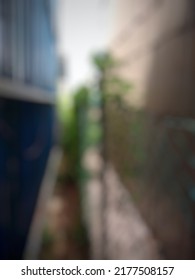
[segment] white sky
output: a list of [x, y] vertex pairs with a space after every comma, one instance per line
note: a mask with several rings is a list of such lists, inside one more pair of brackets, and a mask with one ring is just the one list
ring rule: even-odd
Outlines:
[[114, 9], [114, 4], [115, 0], [58, 0], [59, 3], [58, 8], [58, 25], [59, 52], [65, 57], [66, 61], [67, 75], [66, 74], [65, 84], [68, 89], [76, 86], [92, 77], [92, 68], [90, 62], [91, 54], [100, 50], [104, 49], [109, 42], [110, 38], [111, 21]]

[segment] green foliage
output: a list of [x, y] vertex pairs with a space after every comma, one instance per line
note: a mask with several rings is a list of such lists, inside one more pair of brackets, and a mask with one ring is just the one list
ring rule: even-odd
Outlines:
[[[105, 132], [107, 139], [108, 137], [113, 149], [118, 146], [117, 142], [119, 138], [122, 147], [118, 153], [118, 158], [114, 156], [113, 158], [116, 162], [117, 166], [120, 162], [120, 168], [122, 177], [127, 177], [127, 175], [131, 177], [136, 177], [140, 175], [145, 158], [144, 137], [143, 133], [144, 129], [144, 122], [145, 116], [142, 110], [136, 109], [126, 102], [124, 101], [127, 94], [129, 95], [133, 87], [128, 81], [120, 77], [118, 70], [118, 66], [120, 66], [120, 62], [115, 60], [109, 53], [101, 53], [94, 56], [93, 59], [94, 65], [99, 74], [100, 79], [99, 82], [100, 89], [105, 107], [106, 119], [103, 121], [109, 122], [107, 126], [109, 131]], [[116, 116], [119, 124], [125, 123], [127, 125], [126, 130], [122, 125], [122, 127], [112, 122], [116, 121]], [[111, 139], [110, 133], [114, 133], [115, 137]], [[114, 111], [109, 111], [110, 104]], [[129, 119], [127, 121], [127, 114], [129, 115]]]
[[88, 128], [87, 126], [86, 137], [86, 144], [89, 146], [95, 146], [99, 144], [101, 140], [102, 132], [102, 131], [99, 125], [95, 123], [89, 123]]
[[95, 68], [99, 74], [100, 80], [98, 81], [99, 85], [99, 90], [97, 90], [97, 86], [93, 84], [89, 86], [84, 85], [80, 87], [73, 93], [59, 98], [58, 103], [58, 110], [59, 118], [63, 127], [62, 140], [62, 144], [66, 157], [67, 164], [66, 169], [67, 176], [73, 179], [77, 179], [79, 177], [81, 165], [81, 158], [86, 148], [90, 146], [96, 146], [100, 144], [103, 138], [103, 127], [101, 120], [93, 121], [88, 114], [89, 108], [98, 108], [101, 110], [101, 106], [102, 102], [113, 102], [122, 109], [124, 105], [124, 98], [127, 93], [129, 93], [132, 87], [128, 82], [120, 77], [116, 72], [119, 62], [114, 59], [111, 54], [106, 52], [104, 53], [99, 53], [93, 56], [92, 60]]
[[110, 53], [104, 52], [106, 53], [99, 53], [95, 54], [92, 58], [92, 62], [96, 69], [101, 72], [101, 73], [106, 71], [109, 70], [115, 66], [116, 66], [116, 62], [113, 58]]
[[114, 73], [117, 71], [118, 66], [120, 66], [120, 62], [115, 60], [113, 56], [109, 53], [99, 53], [95, 55], [94, 55], [92, 59], [93, 63], [94, 66], [99, 73], [100, 77], [100, 81], [99, 81], [104, 101], [108, 101], [110, 100], [115, 103], [119, 106], [123, 106], [123, 104], [124, 96], [128, 93], [129, 93], [132, 88], [132, 86], [129, 82], [122, 78], [118, 74]]
[[74, 104], [78, 107], [85, 106], [83, 107], [87, 106], [90, 93], [90, 88], [86, 86], [82, 86], [78, 88], [74, 93]]
[[71, 95], [66, 95], [59, 98], [58, 103], [58, 112], [60, 123], [61, 121], [62, 131], [61, 144], [64, 150], [67, 164], [66, 169], [66, 176], [71, 179], [77, 180], [78, 174], [79, 163], [80, 143], [79, 126], [80, 110], [86, 106], [88, 101], [89, 89], [86, 87], [82, 86]]

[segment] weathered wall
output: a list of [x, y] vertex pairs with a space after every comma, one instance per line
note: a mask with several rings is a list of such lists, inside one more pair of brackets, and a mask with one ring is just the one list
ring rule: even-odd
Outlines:
[[[111, 50], [123, 63], [119, 71], [121, 75], [131, 81], [134, 87], [128, 97], [129, 109], [125, 111], [110, 107], [108, 112], [109, 146], [109, 154], [123, 180], [130, 189], [143, 215], [155, 234], [162, 242], [166, 258], [194, 258], [194, 216], [195, 184], [194, 179], [195, 137], [194, 104], [195, 72], [195, 50], [194, 46], [195, 36], [195, 15], [194, 11], [195, 5], [193, 0], [130, 0], [120, 0], [117, 7], [118, 11], [115, 36], [111, 44]], [[124, 129], [121, 124], [127, 128], [124, 136]], [[117, 158], [115, 150], [118, 154]]]
[[174, 111], [174, 107], [171, 102], [175, 97], [182, 99], [180, 112], [184, 111], [185, 109], [189, 112], [188, 104], [183, 104], [182, 94], [184, 87], [186, 91], [186, 84], [193, 86], [189, 72], [193, 70], [193, 36], [195, 24], [193, 10], [193, 1], [173, 0], [174, 1], [164, 0], [159, 0], [135, 1], [134, 0], [128, 1], [123, 0], [119, 2], [118, 12], [117, 31], [116, 35], [113, 40], [111, 48], [117, 57], [123, 61], [123, 66], [120, 71], [135, 84], [135, 93], [131, 98], [136, 101], [136, 104], [141, 105], [147, 101], [148, 107], [160, 112], [167, 111], [169, 107], [171, 113], [179, 111], [179, 105]]

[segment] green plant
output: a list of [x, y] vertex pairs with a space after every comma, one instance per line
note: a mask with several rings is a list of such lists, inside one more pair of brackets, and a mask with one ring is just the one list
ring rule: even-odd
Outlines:
[[111, 100], [121, 106], [123, 105], [123, 99], [126, 94], [130, 92], [132, 85], [126, 80], [120, 77], [118, 73], [117, 72], [118, 67], [120, 66], [120, 62], [115, 60], [113, 56], [109, 53], [104, 52], [106, 53], [99, 53], [93, 56], [92, 59], [93, 64], [99, 74], [100, 79], [99, 80], [99, 88], [101, 92], [102, 96], [102, 99], [104, 99], [104, 102]]

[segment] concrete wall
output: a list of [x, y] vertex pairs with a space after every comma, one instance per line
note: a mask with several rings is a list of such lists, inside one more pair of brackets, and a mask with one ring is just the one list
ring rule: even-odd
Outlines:
[[[193, 86], [192, 77], [189, 73], [193, 70], [193, 38], [194, 28], [193, 1], [173, 0], [174, 1], [164, 0], [155, 0], [137, 1], [133, 0], [129, 1], [122, 0], [118, 2], [118, 12], [117, 31], [111, 45], [111, 49], [117, 57], [121, 59], [124, 63], [121, 72], [135, 84], [135, 96], [131, 99], [135, 99], [135, 103], [139, 105], [147, 101], [148, 106], [156, 112], [163, 112], [169, 109], [171, 113], [180, 111], [182, 113], [185, 109], [189, 114], [189, 110], [186, 97], [186, 104], [183, 104], [183, 97], [182, 99], [183, 88], [186, 90], [186, 84]], [[174, 101], [174, 95], [181, 98], [181, 108], [174, 109], [170, 101]]]
[[[130, 110], [125, 112], [111, 108], [108, 112], [110, 157], [126, 185], [131, 191], [145, 219], [152, 229], [157, 238], [162, 242], [164, 253], [167, 258], [194, 258], [194, 201], [195, 183], [194, 179], [195, 137], [194, 103], [195, 75], [195, 50], [194, 46], [195, 38], [195, 5], [193, 0], [118, 0], [115, 34], [110, 48], [114, 55], [123, 62], [118, 72], [133, 84], [133, 89], [127, 98]], [[126, 124], [126, 137], [123, 130], [123, 137], [118, 136], [121, 128], [120, 123]], [[116, 158], [116, 149], [119, 154]], [[114, 123], [118, 123], [117, 129]], [[120, 150], [119, 145], [116, 140], [120, 142]]]

